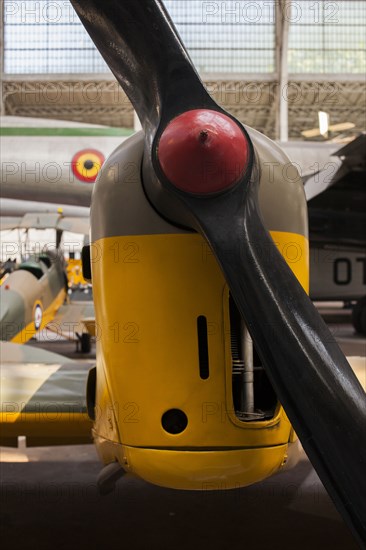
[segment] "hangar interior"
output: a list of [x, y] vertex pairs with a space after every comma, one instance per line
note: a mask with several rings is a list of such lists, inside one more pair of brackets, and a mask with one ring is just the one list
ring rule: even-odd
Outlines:
[[[365, 100], [364, 75], [366, 70], [364, 26], [365, 22], [365, 7], [362, 1], [317, 2], [307, 1], [294, 2], [269, 0], [261, 2], [203, 2], [199, 0], [172, 0], [165, 3], [208, 90], [219, 103], [244, 123], [264, 133], [273, 139], [304, 139], [301, 132], [318, 127], [318, 111], [328, 112], [331, 126], [351, 122], [355, 127], [332, 135], [334, 139], [347, 139], [365, 130]], [[133, 108], [122, 90], [118, 85], [68, 2], [15, 2], [4, 0], [3, 9], [1, 74], [2, 82], [1, 114], [68, 120], [123, 127], [134, 127]]]
[[[1, 0], [0, 49], [1, 178], [0, 369], [1, 378], [0, 457], [1, 510], [0, 533], [6, 546], [15, 550], [30, 544], [40, 550], [122, 547], [134, 549], [313, 549], [352, 550], [365, 543], [365, 497], [366, 267], [366, 1], [362, 0], [26, 0]], [[141, 67], [131, 51], [151, 53], [144, 34], [150, 37], [153, 53], [166, 44], [176, 47], [161, 7], [167, 10], [209, 95], [219, 104], [209, 132], [191, 112], [179, 111], [186, 98], [176, 97], [166, 112], [175, 112], [153, 146], [145, 102], [162, 81], [153, 72], [169, 64], [169, 48], [161, 52], [162, 61], [144, 68], [144, 89], [137, 91], [142, 107], [138, 114], [123, 88], [131, 83], [115, 77], [97, 47], [116, 51], [127, 74], [131, 66]], [[204, 155], [195, 143], [186, 157], [173, 124], [188, 113], [200, 147], [217, 132], [216, 148], [241, 169], [239, 179], [218, 169], [217, 186], [197, 191], [174, 180]], [[110, 14], [127, 14], [120, 36]], [[240, 151], [224, 132], [234, 132], [234, 119]], [[115, 165], [128, 168], [127, 174], [113, 171]], [[196, 205], [206, 199], [207, 210]]]

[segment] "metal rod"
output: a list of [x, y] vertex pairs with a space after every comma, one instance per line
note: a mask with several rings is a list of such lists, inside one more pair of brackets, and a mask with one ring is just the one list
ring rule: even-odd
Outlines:
[[253, 342], [249, 332], [245, 324], [243, 322], [242, 339], [242, 351], [244, 363], [243, 382], [243, 390], [244, 411], [247, 413], [254, 413], [254, 374], [253, 351]]

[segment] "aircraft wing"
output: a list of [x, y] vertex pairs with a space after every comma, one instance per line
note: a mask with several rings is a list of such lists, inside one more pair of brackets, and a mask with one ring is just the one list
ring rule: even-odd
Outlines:
[[16, 229], [14, 228], [19, 228], [21, 223], [22, 218], [20, 217], [0, 217], [0, 231], [9, 230]]
[[329, 161], [322, 170], [320, 170], [307, 177], [304, 182], [304, 186], [307, 200], [309, 201], [331, 187], [347, 175], [352, 172], [364, 171], [366, 163], [366, 134], [362, 133], [354, 140], [332, 154]]
[[89, 320], [95, 317], [94, 306], [93, 302], [89, 301], [84, 302], [80, 301], [81, 302], [74, 302], [61, 306], [52, 322], [47, 325], [46, 329], [58, 335], [70, 340], [77, 340], [77, 333], [80, 334], [85, 332], [86, 326], [83, 320]]
[[0, 217], [0, 230], [17, 229], [47, 229], [52, 228], [61, 231], [66, 231], [88, 235], [90, 223], [88, 217], [65, 217], [61, 214], [49, 213], [29, 213], [21, 217]]
[[366, 133], [362, 133], [355, 139], [334, 153], [335, 156], [342, 158], [343, 162], [349, 165], [353, 168], [357, 167], [365, 169], [366, 163], [366, 157], [365, 153], [366, 149]]
[[365, 212], [366, 190], [365, 182], [366, 164], [366, 134], [363, 134], [334, 153], [322, 171], [311, 176], [305, 183], [305, 191], [308, 203], [310, 238], [311, 246], [323, 247], [328, 245], [353, 247], [365, 249], [366, 240], [366, 217]]
[[79, 444], [92, 442], [91, 433], [92, 423], [87, 415], [86, 402], [86, 386], [89, 369], [94, 366], [90, 363], [76, 363], [63, 356], [23, 345], [0, 342], [1, 372], [0, 401], [1, 405], [0, 418], [0, 445], [17, 447], [17, 437], [26, 436], [28, 446]]
[[[335, 181], [330, 175], [330, 171], [327, 167], [326, 169], [320, 170], [307, 177], [305, 181], [304, 187], [307, 201], [309, 201], [315, 197], [322, 193], [327, 189], [332, 186]], [[342, 167], [342, 162], [340, 158], [332, 158], [333, 165], [332, 170], [336, 170], [336, 174]]]
[[66, 231], [80, 234], [89, 235], [90, 223], [89, 218], [63, 217], [58, 223], [56, 229], [63, 231]]

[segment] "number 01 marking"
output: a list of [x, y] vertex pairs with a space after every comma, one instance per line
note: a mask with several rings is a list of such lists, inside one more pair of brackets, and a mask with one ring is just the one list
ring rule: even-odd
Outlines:
[[[349, 258], [339, 258], [334, 261], [333, 268], [333, 280], [336, 285], [348, 285], [352, 282], [353, 276], [352, 263]], [[362, 284], [365, 285], [366, 283], [366, 257], [358, 257], [355, 261], [362, 264]]]

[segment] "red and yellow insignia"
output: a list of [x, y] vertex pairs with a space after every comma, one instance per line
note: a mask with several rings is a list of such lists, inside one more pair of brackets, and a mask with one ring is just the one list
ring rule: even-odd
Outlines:
[[72, 160], [72, 170], [75, 176], [81, 181], [91, 183], [95, 181], [98, 174], [105, 160], [104, 155], [100, 152], [96, 150], [92, 149], [88, 149], [77, 152], [74, 156]]

